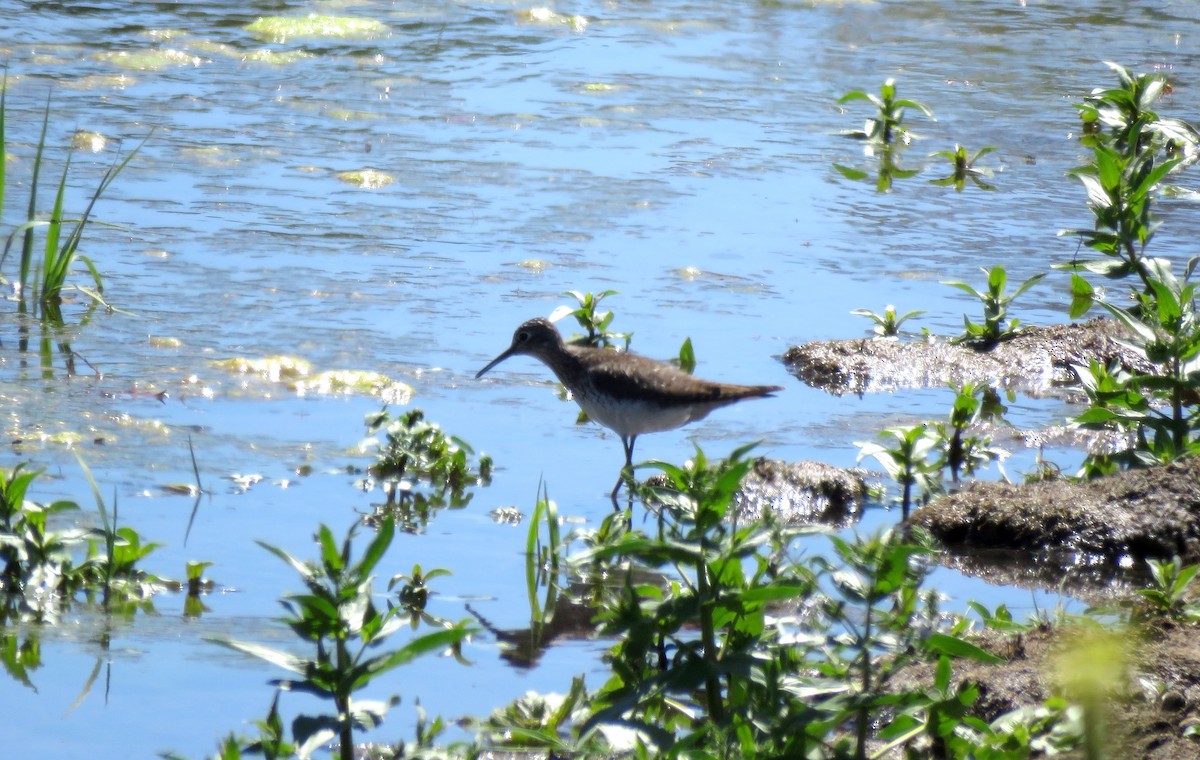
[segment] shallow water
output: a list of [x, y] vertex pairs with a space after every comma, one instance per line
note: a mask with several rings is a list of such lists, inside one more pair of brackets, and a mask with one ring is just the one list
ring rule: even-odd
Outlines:
[[[423, 535], [398, 538], [384, 573], [442, 565], [455, 574], [436, 583], [435, 613], [459, 619], [467, 602], [502, 628], [524, 623], [523, 529], [495, 524], [487, 513], [500, 505], [530, 511], [543, 478], [562, 512], [593, 524], [604, 515], [622, 452], [614, 435], [574, 422], [540, 364], [518, 358], [479, 382], [472, 375], [507, 344], [517, 323], [568, 302], [562, 291], [616, 289], [614, 329], [632, 331], [638, 352], [667, 357], [690, 335], [705, 378], [788, 386], [778, 397], [722, 411], [686, 430], [644, 437], [638, 455], [682, 462], [699, 442], [713, 455], [760, 437], [764, 455], [853, 465], [857, 446], [886, 424], [946, 414], [944, 390], [837, 399], [797, 384], [775, 357], [798, 341], [862, 335], [869, 326], [851, 308], [926, 309], [914, 327], [951, 335], [977, 306], [939, 280], [982, 281], [978, 267], [1002, 263], [1016, 282], [1076, 253], [1058, 229], [1090, 224], [1082, 189], [1063, 173], [1081, 160], [1072, 102], [1115, 79], [1102, 60], [1169, 73], [1175, 88], [1162, 111], [1195, 119], [1200, 11], [1192, 2], [974, 3], [968, 11], [953, 2], [572, 4], [555, 10], [588, 18], [585, 28], [528, 22], [529, 6], [495, 3], [46, 3], [0, 1], [0, 53], [8, 62], [9, 181], [25, 183], [47, 94], [53, 97], [49, 144], [63, 147], [77, 128], [106, 135], [109, 149], [73, 158], [71, 208], [78, 209], [115, 153], [148, 141], [101, 202], [84, 242], [119, 313], [98, 313], [70, 334], [78, 375], [18, 349], [16, 308], [0, 309], [0, 387], [9, 437], [25, 441], [3, 464], [29, 460], [48, 470], [31, 497], [93, 502], [74, 455], [84, 457], [129, 524], [164, 546], [145, 562], [151, 572], [179, 577], [188, 558], [215, 561], [209, 573], [226, 591], [205, 597], [208, 613], [187, 620], [179, 596], [156, 596], [153, 613], [116, 621], [81, 612], [55, 627], [20, 630], [41, 640], [43, 666], [31, 675], [37, 690], [0, 680], [0, 711], [19, 727], [6, 743], [17, 754], [147, 756], [168, 748], [196, 758], [269, 707], [275, 670], [202, 641], [209, 634], [283, 643], [277, 597], [298, 587], [290, 570], [253, 544], [258, 537], [307, 557], [318, 521], [340, 533], [379, 496], [359, 493], [345, 467], [367, 463], [353, 451], [377, 398], [312, 396], [214, 368], [212, 359], [294, 354], [319, 369], [373, 369], [410, 384], [427, 417], [496, 458], [498, 474], [466, 509], [442, 511]], [[529, 689], [564, 690], [575, 672], [598, 673], [599, 642], [557, 644], [528, 672], [502, 664], [490, 635], [468, 647], [473, 667], [421, 660], [370, 692], [405, 696], [377, 738], [409, 735], [415, 698], [432, 713], [481, 715]], [[936, 112], [936, 124], [909, 113], [920, 139], [903, 156], [915, 168], [933, 151], [994, 145], [995, 192], [936, 188], [937, 165], [883, 193], [841, 177], [833, 163], [870, 169], [859, 145], [835, 133], [862, 126], [864, 104], [834, 105], [850, 89], [876, 91], [886, 77]], [[379, 19], [389, 32], [373, 39], [261, 41], [244, 29], [260, 15], [318, 13]], [[1056, 605], [1057, 594], [997, 588], [942, 570], [933, 581], [947, 595], [1025, 610]], [[1065, 320], [1066, 276], [1054, 273], [1017, 304], [1024, 323]], [[1197, 225], [1192, 203], [1164, 202], [1159, 254], [1188, 256]], [[186, 548], [182, 538], [193, 500], [163, 494], [162, 486], [193, 480], [187, 441], [194, 446], [206, 495]], [[1068, 411], [1058, 402], [1015, 400], [1010, 415], [1021, 426], [1061, 421]], [[383, 189], [356, 189], [337, 175], [369, 168], [396, 178]], [[67, 431], [83, 436], [74, 450], [39, 435]], [[242, 493], [229, 477], [257, 473], [264, 480]], [[1026, 451], [1004, 465], [1010, 476], [1032, 466]], [[97, 661], [103, 666], [92, 690], [71, 710]], [[895, 514], [874, 511], [863, 530], [892, 523]], [[66, 307], [70, 325], [84, 314], [83, 298]], [[25, 191], [10, 190], [8, 224]]]

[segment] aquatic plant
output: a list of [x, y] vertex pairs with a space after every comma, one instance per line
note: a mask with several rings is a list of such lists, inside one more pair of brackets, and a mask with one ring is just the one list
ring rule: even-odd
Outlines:
[[1000, 456], [1000, 452], [992, 447], [990, 438], [986, 435], [969, 435], [968, 431], [979, 423], [994, 416], [999, 405], [995, 390], [986, 384], [969, 383], [957, 388], [951, 387], [955, 394], [948, 420], [944, 423], [940, 422], [934, 426], [938, 447], [941, 451], [942, 465], [950, 471], [952, 481], [958, 483], [960, 474], [971, 475]]
[[567, 316], [574, 317], [577, 322], [585, 331], [581, 341], [587, 345], [598, 347], [612, 347], [618, 342], [623, 342], [624, 348], [628, 349], [633, 333], [620, 333], [608, 329], [616, 314], [610, 310], [598, 311], [600, 302], [609, 297], [618, 294], [614, 289], [595, 293], [571, 290], [562, 293], [576, 299], [577, 307], [561, 306], [555, 309], [549, 318], [553, 323]]
[[1090, 406], [1075, 418], [1076, 424], [1084, 428], [1122, 430], [1131, 434], [1135, 444], [1132, 450], [1117, 455], [1113, 458], [1125, 465], [1166, 463], [1200, 451], [1200, 403], [1196, 390], [1200, 385], [1200, 317], [1196, 310], [1196, 296], [1200, 283], [1189, 281], [1199, 259], [1191, 259], [1182, 279], [1174, 277], [1168, 262], [1156, 259], [1148, 264], [1148, 285], [1152, 295], [1144, 300], [1137, 314], [1106, 304], [1102, 304], [1132, 335], [1124, 344], [1155, 367], [1153, 372], [1126, 371], [1116, 367], [1102, 367], [1094, 361], [1088, 369], [1075, 368], [1090, 402]]
[[[350, 760], [355, 757], [354, 731], [380, 725], [391, 703], [358, 699], [356, 695], [374, 679], [423, 655], [450, 650], [461, 660], [460, 644], [474, 631], [464, 622], [453, 624], [438, 620], [440, 630], [413, 638], [397, 649], [379, 651], [382, 645], [406, 623], [401, 614], [412, 610], [412, 605], [388, 603], [386, 610], [377, 609], [372, 589], [373, 573], [390, 546], [396, 529], [393, 519], [385, 518], [360, 557], [355, 557], [353, 543], [356, 527], [352, 527], [339, 547], [328, 527], [320, 525], [315, 537], [321, 552], [319, 561], [301, 561], [285, 551], [261, 541], [259, 545], [289, 565], [301, 576], [306, 592], [286, 595], [281, 602], [289, 615], [282, 620], [300, 640], [315, 648], [307, 657], [249, 642], [213, 637], [209, 641], [262, 659], [297, 675], [274, 682], [279, 689], [266, 720], [259, 724], [260, 736], [257, 740], [226, 739], [224, 744], [239, 749], [263, 751], [269, 746], [273, 757], [294, 752], [303, 758], [335, 738], [339, 744], [339, 758]], [[315, 716], [299, 716], [293, 721], [291, 740], [285, 738], [277, 707], [281, 691], [301, 691], [332, 702], [333, 712]]]
[[851, 310], [850, 314], [869, 318], [873, 323], [872, 331], [877, 337], [886, 338], [895, 338], [899, 336], [901, 325], [909, 319], [925, 313], [925, 310], [912, 310], [898, 316], [895, 306], [888, 304], [882, 314], [877, 313], [865, 308]]
[[[1133, 446], [1123, 451], [1088, 454], [1079, 473], [1087, 477], [1114, 472], [1117, 468], [1164, 463], [1200, 451], [1200, 358], [1200, 321], [1196, 313], [1197, 284], [1192, 281], [1198, 260], [1189, 261], [1177, 277], [1169, 261], [1151, 256], [1147, 249], [1158, 227], [1153, 208], [1166, 177], [1195, 162], [1200, 146], [1200, 131], [1184, 120], [1161, 117], [1153, 108], [1167, 88], [1166, 78], [1157, 74], [1133, 75], [1118, 64], [1108, 63], [1119, 79], [1119, 87], [1095, 91], [1077, 107], [1084, 126], [1081, 142], [1092, 150], [1093, 161], [1070, 172], [1083, 183], [1096, 221], [1093, 230], [1066, 230], [1059, 234], [1077, 235], [1085, 245], [1103, 254], [1103, 258], [1056, 265], [1071, 272], [1071, 317], [1083, 316], [1097, 301], [1128, 331], [1124, 344], [1143, 358], [1151, 371], [1093, 364], [1074, 368], [1089, 399], [1089, 406], [1073, 420], [1079, 427], [1115, 431], [1127, 435]], [[1111, 279], [1137, 278], [1131, 291], [1132, 306], [1120, 308], [1099, 300], [1096, 288], [1079, 273], [1097, 273]]]
[[80, 463], [93, 486], [102, 527], [98, 529], [72, 528], [53, 530], [48, 523], [53, 516], [82, 509], [75, 501], [62, 500], [43, 504], [27, 499], [27, 491], [42, 471], [28, 469], [21, 463], [10, 469], [0, 469], [0, 623], [12, 617], [42, 622], [53, 621], [75, 597], [91, 598], [98, 594], [105, 609], [132, 610], [158, 591], [179, 585], [144, 571], [140, 563], [160, 545], [146, 540], [131, 526], [118, 526], [115, 504], [110, 517], [86, 465]]
[[[69, 275], [77, 260], [88, 268], [95, 287], [91, 289], [81, 286], [75, 288], [97, 302], [103, 303], [101, 275], [91, 259], [79, 253], [83, 233], [98, 200], [149, 138], [149, 133], [139, 145], [123, 158], [118, 154], [100, 180], [81, 216], [73, 220], [65, 217], [64, 200], [71, 162], [71, 151], [67, 154], [48, 218], [44, 218], [38, 202], [39, 179], [46, 160], [45, 151], [51, 111], [48, 96], [29, 182], [29, 198], [24, 221], [16, 226], [7, 236], [0, 264], [6, 261], [12, 245], [19, 237], [22, 243], [16, 287], [19, 311], [24, 314], [32, 303], [35, 315], [56, 324], [62, 324], [61, 295]], [[0, 90], [0, 158], [5, 154], [6, 87]], [[0, 214], [3, 210], [6, 178], [3, 165], [6, 161], [0, 160]], [[34, 231], [39, 229], [45, 229], [40, 260], [35, 260], [36, 244]]]
[[260, 39], [280, 44], [297, 39], [336, 39], [369, 40], [375, 39], [388, 33], [388, 27], [378, 20], [343, 16], [321, 15], [313, 13], [303, 16], [276, 16], [260, 17], [243, 27], [246, 32]]
[[[1154, 199], [1161, 191], [1161, 182], [1170, 174], [1195, 161], [1200, 143], [1200, 131], [1184, 120], [1162, 117], [1152, 108], [1166, 90], [1166, 78], [1160, 74], [1133, 75], [1120, 65], [1108, 62], [1120, 81], [1118, 88], [1096, 90], [1077, 105], [1083, 128], [1081, 143], [1092, 150], [1093, 160], [1068, 172], [1083, 184], [1096, 223], [1093, 230], [1063, 230], [1058, 234], [1078, 236], [1082, 244], [1102, 254], [1100, 259], [1076, 260], [1055, 266], [1076, 273], [1084, 271], [1119, 280], [1132, 275], [1139, 279], [1144, 292], [1149, 294], [1151, 274], [1146, 249], [1157, 227], [1152, 211]], [[1091, 304], [1089, 299], [1081, 299], [1072, 304], [1071, 317], [1081, 316]]]
[[[530, 614], [531, 647], [540, 648], [543, 632], [552, 615], [557, 603], [560, 579], [560, 559], [562, 544], [557, 506], [549, 497], [547, 488], [543, 482], [540, 487], [533, 512], [530, 517], [526, 536], [525, 559], [525, 581]], [[545, 587], [545, 598], [539, 598], [538, 589]], [[546, 534], [543, 542], [542, 533], [543, 525]]]
[[881, 86], [878, 95], [861, 90], [850, 91], [837, 100], [839, 105], [855, 101], [865, 101], [875, 106], [877, 112], [872, 116], [868, 117], [862, 130], [844, 131], [843, 135], [877, 144], [888, 145], [898, 140], [906, 144], [911, 142], [912, 134], [904, 122], [906, 109], [912, 108], [919, 111], [932, 121], [936, 121], [931, 110], [919, 101], [908, 99], [897, 98], [895, 80], [889, 77]]
[[[399, 752], [401, 756], [480, 756], [489, 752], [550, 752], [561, 756], [698, 757], [868, 757], [898, 751], [910, 756], [1006, 758], [1042, 751], [1069, 752], [1079, 747], [1087, 732], [1078, 707], [1060, 698], [1022, 708], [987, 723], [972, 715], [981, 689], [954, 675], [955, 660], [1002, 661], [969, 640], [971, 622], [940, 613], [937, 593], [921, 589], [932, 550], [928, 537], [891, 532], [864, 538], [832, 538], [833, 555], [792, 556], [794, 538], [817, 529], [776, 524], [768, 518], [741, 522], [733, 497], [751, 463], [748, 445], [713, 463], [700, 450], [683, 466], [658, 461], [644, 465], [661, 473], [637, 489], [656, 519], [652, 536], [609, 514], [601, 527], [561, 539], [555, 506], [542, 485], [526, 537], [526, 573], [534, 621], [546, 619], [536, 590], [544, 583], [552, 589], [560, 567], [581, 577], [607, 578], [587, 592], [600, 634], [610, 640], [608, 680], [593, 692], [578, 675], [564, 694], [527, 694], [481, 718], [458, 721], [477, 733], [474, 742], [437, 746], [448, 724], [419, 710], [415, 743], [371, 752]], [[397, 575], [389, 586], [401, 589], [383, 612], [374, 606], [370, 575], [393, 539], [394, 525], [387, 519], [358, 560], [352, 554], [353, 527], [339, 550], [326, 527], [319, 528], [320, 562], [301, 562], [282, 550], [261, 544], [299, 571], [308, 591], [284, 597], [288, 626], [317, 652], [303, 656], [224, 638], [216, 643], [265, 659], [298, 675], [281, 681], [256, 737], [227, 736], [218, 746], [221, 758], [305, 756], [335, 737], [341, 758], [352, 756], [354, 729], [381, 721], [388, 704], [358, 700], [357, 693], [375, 676], [436, 649], [455, 651], [469, 631], [427, 615], [428, 581], [443, 570]], [[302, 690], [333, 702], [330, 714], [296, 717], [288, 731], [279, 710], [283, 690]], [[379, 651], [406, 619], [442, 629], [413, 639], [400, 650]], [[993, 612], [979, 607], [984, 624], [999, 630], [1022, 631], [1003, 606]], [[926, 678], [900, 678], [915, 667], [933, 671]], [[572, 542], [581, 540], [585, 548], [571, 555]]]
[[371, 477], [383, 483], [388, 500], [379, 512], [399, 517], [405, 530], [414, 531], [426, 524], [433, 511], [444, 506], [463, 507], [472, 499], [467, 488], [491, 483], [492, 459], [484, 454], [472, 463], [474, 451], [465, 440], [445, 433], [437, 424], [426, 421], [422, 409], [413, 409], [396, 418], [392, 417], [386, 407], [366, 416], [368, 437], [359, 447], [365, 451], [374, 450], [375, 461], [367, 468]]
[[939, 437], [936, 430], [925, 424], [919, 424], [908, 427], [896, 426], [887, 428], [880, 432], [879, 437], [893, 440], [894, 444], [889, 447], [877, 442], [855, 442], [859, 448], [858, 461], [870, 456], [880, 463], [890, 478], [901, 487], [899, 500], [902, 510], [902, 519], [907, 520], [911, 505], [917, 501], [924, 503], [929, 496], [942, 490], [941, 475], [943, 465], [939, 455]]
[[[619, 580], [593, 597], [601, 633], [612, 638], [609, 681], [586, 696], [579, 678], [565, 697], [550, 699], [534, 694], [496, 711], [480, 724], [479, 750], [535, 748], [561, 753], [675, 757], [708, 756], [865, 757], [869, 746], [907, 747], [911, 751], [954, 743], [964, 749], [955, 757], [967, 757], [997, 734], [987, 725], [967, 731], [968, 709], [979, 694], [969, 683], [950, 687], [953, 658], [1000, 660], [960, 637], [963, 630], [939, 631], [936, 594], [919, 592], [928, 545], [903, 542], [896, 533], [856, 540], [834, 540], [835, 558], [790, 559], [788, 547], [797, 535], [814, 529], [782, 526], [768, 520], [739, 521], [732, 496], [751, 463], [743, 446], [725, 460], [710, 463], [701, 450], [684, 466], [658, 462], [645, 465], [662, 473], [638, 490], [658, 519], [655, 536], [627, 527], [583, 532], [584, 550], [570, 557], [571, 568]], [[897, 689], [895, 677], [914, 663], [937, 662], [937, 676], [931, 688]]]
[[985, 146], [971, 155], [963, 145], [956, 144], [953, 150], [947, 151], [937, 151], [932, 155], [949, 160], [952, 167], [952, 173], [946, 177], [930, 181], [931, 184], [943, 186], [953, 186], [955, 190], [961, 192], [966, 186], [968, 180], [981, 189], [988, 190], [995, 190], [994, 186], [980, 179], [994, 176], [992, 169], [976, 166], [979, 159], [995, 150], [994, 146]]
[[696, 367], [697, 362], [693, 345], [689, 336], [681, 345], [677, 359], [677, 363], [681, 370], [689, 374], [693, 374]]
[[1003, 266], [995, 266], [990, 269], [981, 268], [987, 277], [986, 290], [978, 290], [967, 283], [959, 281], [943, 281], [942, 284], [957, 288], [976, 297], [983, 307], [983, 323], [974, 323], [964, 314], [965, 333], [954, 339], [954, 343], [968, 343], [983, 348], [989, 347], [1000, 341], [1008, 340], [1016, 336], [1020, 330], [1018, 318], [1008, 319], [1008, 308], [1014, 300], [1043, 279], [1046, 273], [1034, 275], [1021, 283], [1011, 295], [1005, 294], [1007, 282], [1007, 272]]

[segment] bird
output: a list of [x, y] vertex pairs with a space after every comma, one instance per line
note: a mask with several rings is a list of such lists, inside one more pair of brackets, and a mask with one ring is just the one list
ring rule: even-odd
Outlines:
[[631, 477], [633, 452], [637, 437], [643, 434], [671, 430], [704, 418], [715, 409], [746, 399], [766, 397], [784, 389], [780, 386], [727, 384], [699, 379], [667, 363], [633, 353], [565, 342], [555, 325], [546, 318], [534, 318], [523, 323], [515, 330], [510, 346], [476, 374], [476, 380], [509, 357], [525, 355], [538, 359], [550, 369], [588, 417], [617, 434], [624, 448], [625, 466], [611, 494], [614, 509], [618, 509], [617, 496], [628, 472]]

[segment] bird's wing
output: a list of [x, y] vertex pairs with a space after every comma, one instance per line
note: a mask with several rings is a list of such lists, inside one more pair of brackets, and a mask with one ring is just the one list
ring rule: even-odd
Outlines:
[[698, 379], [670, 365], [634, 354], [625, 354], [620, 362], [612, 362], [594, 366], [590, 370], [591, 379], [597, 391], [619, 397], [635, 397], [653, 401], [671, 402], [690, 401], [696, 402], [717, 400], [723, 397], [723, 386]]

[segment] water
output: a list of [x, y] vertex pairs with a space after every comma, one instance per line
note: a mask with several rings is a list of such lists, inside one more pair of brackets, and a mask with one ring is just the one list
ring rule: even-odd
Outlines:
[[[977, 268], [1002, 263], [1017, 282], [1075, 254], [1074, 242], [1056, 231], [1091, 223], [1081, 188], [1063, 173], [1081, 161], [1072, 102], [1116, 80], [1101, 60], [1169, 73], [1176, 87], [1162, 110], [1194, 118], [1200, 12], [1191, 2], [975, 3], [968, 9], [949, 2], [572, 4], [555, 10], [588, 18], [585, 28], [527, 22], [528, 6], [501, 3], [67, 4], [0, 1], [0, 53], [8, 62], [10, 182], [25, 182], [48, 91], [53, 99], [49, 142], [57, 151], [77, 128], [102, 133], [126, 151], [151, 136], [101, 202], [84, 244], [118, 313], [98, 313], [71, 334], [71, 347], [86, 360], [75, 377], [18, 351], [15, 308], [0, 310], [0, 387], [9, 437], [27, 442], [3, 463], [31, 460], [48, 471], [31, 496], [93, 502], [74, 455], [85, 458], [129, 525], [164, 546], [146, 562], [152, 572], [180, 577], [185, 559], [207, 559], [221, 588], [198, 621], [182, 617], [182, 598], [161, 594], [150, 613], [119, 621], [78, 612], [58, 626], [20, 631], [42, 643], [33, 688], [0, 681], [0, 704], [13, 753], [143, 757], [168, 748], [198, 758], [221, 736], [266, 713], [275, 670], [203, 641], [216, 634], [284, 645], [276, 599], [298, 587], [290, 570], [253, 544], [260, 538], [307, 557], [317, 522], [341, 532], [372, 504], [345, 472], [375, 398], [305, 396], [214, 368], [212, 359], [291, 354], [321, 369], [373, 369], [410, 384], [427, 416], [494, 457], [500, 470], [467, 509], [442, 512], [424, 535], [399, 537], [384, 574], [442, 565], [455, 573], [437, 582], [433, 613], [460, 619], [468, 602], [502, 629], [525, 623], [522, 528], [494, 524], [487, 512], [502, 505], [529, 511], [543, 478], [562, 511], [592, 525], [604, 515], [622, 452], [615, 436], [575, 420], [535, 362], [515, 359], [481, 382], [472, 375], [507, 344], [516, 324], [568, 302], [562, 290], [619, 290], [609, 302], [640, 353], [670, 357], [690, 335], [706, 378], [788, 386], [777, 398], [738, 405], [686, 430], [643, 438], [638, 454], [682, 462], [698, 441], [713, 456], [758, 437], [767, 456], [847, 464], [883, 424], [946, 414], [944, 390], [837, 399], [798, 385], [775, 358], [798, 341], [862, 335], [869, 325], [850, 309], [926, 309], [914, 327], [951, 335], [977, 306], [939, 280], [983, 281]], [[528, 672], [504, 666], [489, 635], [467, 647], [474, 666], [422, 660], [377, 685], [369, 696], [404, 695], [379, 738], [408, 735], [415, 698], [434, 715], [483, 714], [530, 689], [564, 691], [575, 672], [599, 677], [597, 641], [557, 644]], [[906, 165], [921, 166], [932, 151], [994, 145], [995, 192], [934, 188], [937, 166], [883, 194], [840, 177], [833, 163], [871, 169], [859, 146], [835, 133], [862, 126], [864, 104], [834, 105], [851, 88], [876, 92], [885, 77], [935, 110], [936, 124], [909, 113], [920, 140], [905, 153]], [[260, 41], [244, 29], [260, 15], [317, 13], [379, 19], [390, 31], [376, 39]], [[1006, 601], [1017, 613], [1056, 605], [1056, 593], [996, 588], [940, 570], [932, 581], [956, 600]], [[1026, 324], [1061, 322], [1069, 296], [1061, 273], [1022, 297], [1016, 313]], [[1194, 208], [1178, 199], [1164, 203], [1158, 252], [1183, 257], [1194, 239]], [[208, 491], [186, 548], [182, 539], [192, 499], [162, 494], [163, 485], [192, 482], [190, 438]], [[78, 210], [116, 150], [74, 157], [70, 206]], [[1062, 404], [1017, 399], [1012, 417], [1029, 427], [1063, 419]], [[341, 171], [385, 171], [397, 180], [383, 189], [360, 190], [337, 179]], [[130, 67], [153, 51], [175, 51], [162, 69]], [[39, 436], [66, 430], [83, 435], [73, 451]], [[260, 50], [309, 55], [276, 64], [258, 61]], [[238, 473], [264, 478], [243, 494], [229, 478]], [[1033, 460], [1022, 453], [1005, 465], [1015, 475]], [[66, 307], [73, 326], [85, 312], [82, 298]], [[23, 204], [23, 184], [8, 195], [9, 212]], [[875, 512], [865, 529], [890, 523], [895, 515]]]

